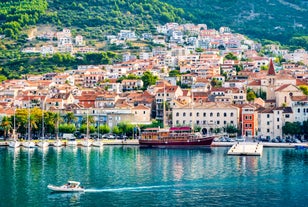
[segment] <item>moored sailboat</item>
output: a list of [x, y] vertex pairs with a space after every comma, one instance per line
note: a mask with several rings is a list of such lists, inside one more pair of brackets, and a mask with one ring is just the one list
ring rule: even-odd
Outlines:
[[53, 143], [53, 146], [56, 147], [62, 147], [63, 146], [63, 142], [59, 139], [59, 112], [58, 115], [56, 123], [56, 139]]
[[17, 148], [20, 147], [21, 143], [17, 140], [16, 135], [16, 124], [15, 117], [16, 119], [15, 114], [16, 112], [14, 108], [14, 118], [13, 122], [14, 120], [13, 133], [13, 140], [9, 142], [9, 147], [13, 148]]
[[87, 130], [86, 137], [81, 141], [81, 145], [85, 147], [90, 147], [92, 145], [92, 141], [88, 138], [90, 137], [89, 134], [89, 125], [88, 110], [87, 113], [87, 118], [86, 116], [87, 121], [86, 119], [87, 125]]
[[43, 103], [42, 118], [42, 134], [41, 141], [40, 141], [37, 143], [38, 147], [43, 148], [45, 148], [49, 146], [49, 145], [48, 141], [45, 141], [45, 138], [44, 133], [45, 135], [44, 126], [45, 128], [44, 123], [44, 103]]
[[31, 130], [30, 115], [30, 108], [28, 108], [28, 137], [27, 141], [23, 142], [22, 145], [23, 147], [28, 148], [33, 148], [35, 147], [35, 143], [32, 141], [31, 140]]

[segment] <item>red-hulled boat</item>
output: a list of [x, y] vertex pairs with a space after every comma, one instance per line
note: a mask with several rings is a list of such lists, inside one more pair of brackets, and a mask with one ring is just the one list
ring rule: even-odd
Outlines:
[[195, 147], [199, 146], [202, 147], [206, 147], [211, 146], [211, 145], [213, 141], [216, 136], [204, 136], [200, 133], [199, 132], [195, 133], [192, 131], [191, 127], [171, 127], [170, 129], [152, 128], [148, 128], [144, 130], [141, 134], [141, 139], [140, 137], [139, 142], [140, 146], [147, 147]]

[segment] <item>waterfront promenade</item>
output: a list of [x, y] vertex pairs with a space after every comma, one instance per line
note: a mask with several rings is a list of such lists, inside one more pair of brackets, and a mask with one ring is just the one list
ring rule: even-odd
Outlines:
[[[268, 147], [287, 148], [294, 148], [297, 146], [304, 146], [308, 148], [308, 142], [300, 143], [281, 143], [263, 142], [258, 142], [264, 146], [262, 147]], [[129, 139], [125, 140], [119, 139], [103, 139], [102, 142], [105, 145], [139, 145], [138, 139]], [[238, 142], [213, 142], [211, 146], [212, 147], [231, 147]], [[9, 141], [0, 141], [0, 146], [8, 146]], [[256, 144], [256, 142], [239, 142], [242, 144]], [[50, 144], [51, 147], [54, 140], [49, 140]], [[63, 146], [67, 145], [66, 144], [66, 140], [63, 140]], [[79, 146], [81, 141], [82, 140], [78, 140], [77, 142]], [[38, 142], [38, 140], [33, 141], [36, 142]]]

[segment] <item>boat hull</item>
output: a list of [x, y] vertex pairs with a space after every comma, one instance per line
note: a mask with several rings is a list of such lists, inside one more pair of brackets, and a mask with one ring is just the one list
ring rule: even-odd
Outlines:
[[80, 187], [76, 188], [66, 188], [62, 186], [47, 185], [49, 186], [47, 186], [48, 188], [49, 189], [56, 192], [84, 192], [85, 190], [85, 189]]
[[30, 141], [25, 141], [27, 142], [23, 142], [22, 145], [23, 147], [28, 148], [35, 148], [36, 146], [34, 142]]
[[215, 137], [214, 135], [213, 137], [199, 138], [200, 139], [190, 140], [178, 140], [170, 139], [156, 140], [144, 139], [140, 139], [139, 142], [140, 146], [145, 147], [210, 147]]
[[16, 148], [20, 147], [21, 143], [18, 141], [13, 141], [9, 142], [9, 147], [12, 148]]

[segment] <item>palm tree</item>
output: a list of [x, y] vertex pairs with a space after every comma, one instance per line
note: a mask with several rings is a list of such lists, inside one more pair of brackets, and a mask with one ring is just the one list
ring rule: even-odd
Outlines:
[[64, 119], [67, 124], [71, 124], [75, 122], [77, 120], [73, 112], [68, 112], [64, 117]]
[[10, 119], [6, 116], [4, 116], [1, 123], [1, 126], [4, 131], [4, 137], [7, 137], [8, 136], [8, 132], [12, 129], [12, 124]]

